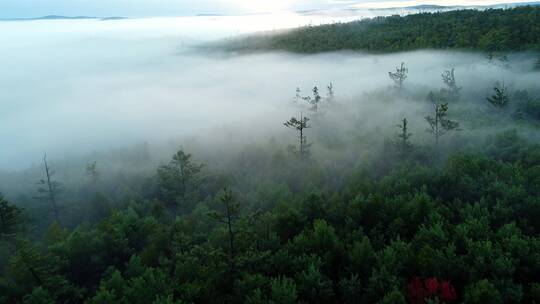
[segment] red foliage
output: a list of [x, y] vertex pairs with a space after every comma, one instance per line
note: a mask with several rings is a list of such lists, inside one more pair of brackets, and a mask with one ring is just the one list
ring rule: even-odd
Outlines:
[[415, 277], [408, 285], [407, 290], [408, 288], [408, 292], [409, 298], [411, 303], [416, 304], [423, 304], [426, 296], [425, 290], [423, 286], [423, 283], [421, 279], [417, 277]]
[[423, 279], [418, 277], [414, 277], [409, 283], [407, 287], [409, 299], [410, 303], [415, 304], [424, 304], [426, 299], [438, 297], [443, 303], [451, 303], [457, 299], [457, 295], [455, 289], [449, 281], [439, 281], [439, 279], [434, 277], [432, 278]]
[[437, 278], [429, 278], [425, 280], [425, 288], [426, 286], [427, 296], [429, 297], [437, 295], [439, 288], [439, 283]]
[[457, 295], [455, 289], [450, 283], [449, 281], [443, 281], [441, 284], [440, 299], [444, 301], [449, 303], [454, 301], [457, 299]]

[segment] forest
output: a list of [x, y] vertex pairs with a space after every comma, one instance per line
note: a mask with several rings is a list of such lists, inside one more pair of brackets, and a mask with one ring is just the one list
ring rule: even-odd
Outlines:
[[[182, 149], [150, 174], [105, 176], [99, 162], [89, 162], [84, 169], [86, 179], [75, 184], [62, 184], [46, 154], [35, 188], [35, 197], [20, 196], [18, 204], [2, 198], [0, 208], [2, 275], [0, 282], [1, 301], [5, 303], [536, 303], [540, 302], [540, 149], [534, 137], [540, 117], [539, 91], [512, 91], [501, 82], [473, 108], [453, 69], [441, 72], [441, 91], [430, 91], [422, 102], [411, 100], [415, 92], [408, 88], [409, 67], [403, 63], [388, 73], [389, 90], [371, 93], [389, 100], [387, 106], [402, 102], [417, 103], [425, 117], [407, 117], [387, 123], [392, 130], [381, 142], [379, 130], [361, 131], [367, 127], [361, 124], [343, 134], [331, 115], [340, 111], [340, 97], [332, 83], [325, 90], [314, 87], [306, 96], [299, 87], [291, 99], [304, 113], [280, 123], [296, 136], [284, 150], [273, 140], [263, 145], [242, 147], [237, 154], [217, 150], [207, 164]], [[147, 147], [121, 156], [135, 164], [149, 162]], [[501, 127], [489, 134], [480, 126]], [[318, 146], [326, 146], [326, 152], [317, 151]]]
[[[93, 152], [81, 159], [65, 159], [44, 152], [37, 166], [15, 172], [0, 171], [0, 269], [0, 303], [48, 304], [57, 303], [132, 303], [139, 304], [238, 303], [260, 304], [331, 303], [433, 304], [438, 303], [540, 303], [540, 86], [534, 55], [517, 53], [493, 57], [489, 51], [538, 50], [540, 35], [540, 8], [525, 7], [506, 10], [462, 11], [385, 18], [305, 28], [272, 38], [266, 47], [305, 53], [354, 48], [380, 52], [429, 48], [459, 48], [484, 50], [478, 70], [450, 67], [436, 71], [435, 85], [411, 81], [422, 73], [417, 55], [397, 54], [414, 62], [401, 61], [389, 70], [370, 71], [385, 82], [378, 89], [359, 82], [364, 91], [359, 96], [342, 90], [339, 81], [301, 86], [290, 82], [290, 99], [280, 101], [288, 115], [271, 123], [282, 131], [274, 135], [264, 123], [249, 125], [249, 134], [221, 128], [205, 139], [186, 138], [162, 148], [144, 144], [109, 151]], [[480, 72], [488, 86], [469, 80]], [[247, 134], [258, 140], [234, 141]]]
[[302, 27], [294, 30], [270, 32], [239, 38], [234, 38], [224, 42], [223, 48], [229, 51], [244, 52], [279, 50], [301, 53], [312, 53], [342, 50], [356, 50], [374, 53], [408, 51], [422, 49], [444, 49], [485, 51], [494, 53], [508, 51], [527, 51], [540, 49], [540, 6], [523, 6], [509, 9], [461, 10], [431, 13], [422, 13], [403, 16], [375, 17], [352, 22]]

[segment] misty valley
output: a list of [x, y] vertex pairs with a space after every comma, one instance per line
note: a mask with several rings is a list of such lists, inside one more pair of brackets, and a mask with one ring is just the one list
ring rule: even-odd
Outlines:
[[216, 16], [148, 18], [0, 20], [0, 105], [0, 136], [5, 144], [0, 152], [0, 303], [139, 303], [143, 304], [202, 303], [431, 303], [540, 303], [540, 5], [502, 8], [391, 10], [270, 15]]

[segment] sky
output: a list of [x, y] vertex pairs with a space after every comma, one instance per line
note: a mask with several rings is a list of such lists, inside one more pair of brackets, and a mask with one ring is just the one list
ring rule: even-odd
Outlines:
[[229, 14], [256, 13], [280, 11], [356, 7], [390, 7], [423, 4], [454, 5], [487, 5], [497, 3], [519, 2], [524, 0], [389, 0], [262, 0], [0, 0], [0, 18], [25, 18], [49, 15], [82, 16], [95, 16], [102, 17], [111, 16], [134, 17], [169, 16], [176, 16], [206, 14]]

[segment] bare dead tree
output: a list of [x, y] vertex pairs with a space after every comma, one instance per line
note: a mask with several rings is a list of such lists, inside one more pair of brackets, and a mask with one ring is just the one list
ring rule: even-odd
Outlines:
[[59, 216], [59, 209], [57, 203], [57, 197], [62, 190], [62, 185], [58, 181], [54, 180], [55, 170], [51, 169], [47, 160], [47, 155], [48, 154], [44, 153], [43, 160], [44, 167], [45, 179], [40, 179], [37, 184], [38, 184], [38, 195], [36, 199], [44, 200], [49, 202], [53, 211], [54, 217], [57, 223], [60, 223]]

